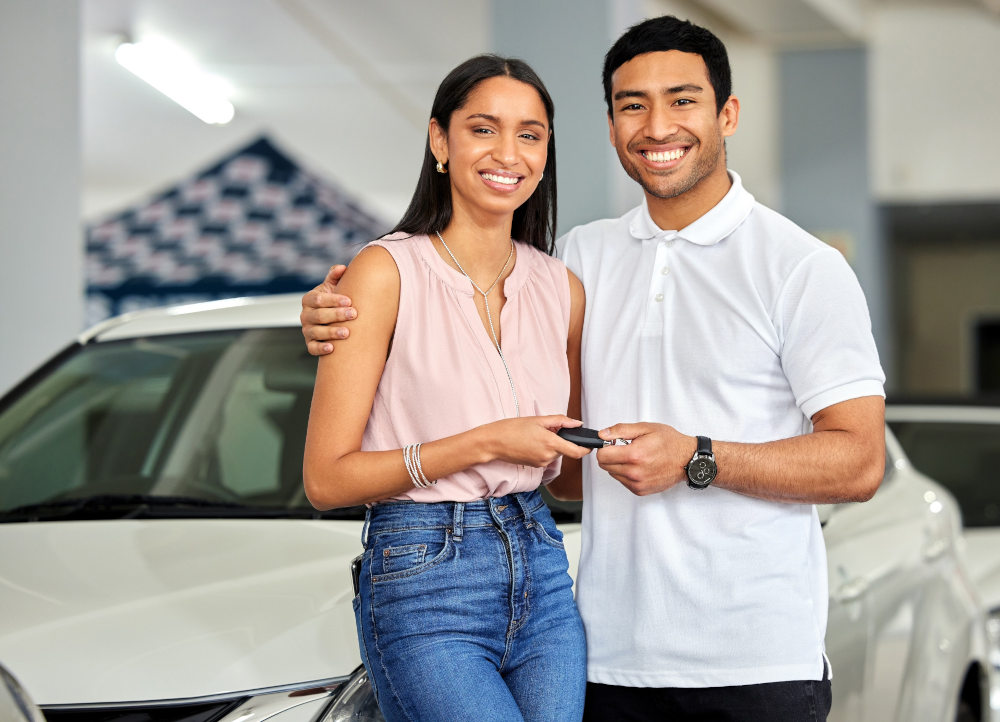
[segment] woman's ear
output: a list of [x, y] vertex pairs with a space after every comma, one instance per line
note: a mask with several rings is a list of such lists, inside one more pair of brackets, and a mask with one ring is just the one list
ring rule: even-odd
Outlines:
[[428, 135], [430, 147], [432, 153], [440, 164], [447, 165], [448, 159], [448, 155], [447, 134], [435, 118], [431, 118], [428, 129]]

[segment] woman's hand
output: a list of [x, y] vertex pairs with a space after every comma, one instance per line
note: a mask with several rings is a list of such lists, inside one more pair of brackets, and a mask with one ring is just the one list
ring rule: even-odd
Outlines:
[[505, 461], [509, 463], [540, 468], [547, 466], [561, 455], [577, 459], [587, 455], [591, 450], [563, 439], [555, 433], [561, 428], [573, 428], [581, 426], [582, 422], [563, 415], [549, 415], [500, 420], [477, 428], [476, 432], [483, 437], [483, 446], [491, 459]]

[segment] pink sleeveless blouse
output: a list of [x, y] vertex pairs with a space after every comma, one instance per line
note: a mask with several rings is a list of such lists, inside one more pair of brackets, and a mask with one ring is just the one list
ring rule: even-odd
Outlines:
[[[442, 259], [427, 236], [394, 235], [372, 242], [391, 253], [400, 274], [399, 308], [391, 348], [377, 391], [362, 442], [362, 450], [398, 450], [407, 444], [437, 440], [486, 423], [515, 416], [515, 404], [504, 365], [476, 308], [471, 282]], [[566, 352], [570, 312], [570, 293], [567, 271], [562, 262], [526, 244], [516, 242], [516, 264], [502, 287], [507, 299], [499, 318], [501, 345], [516, 388], [521, 416], [563, 414], [568, 410], [569, 374]], [[559, 460], [543, 470], [497, 461], [479, 465], [440, 479], [432, 487], [408, 491], [395, 499], [425, 502], [470, 501], [535, 489], [558, 474]]]

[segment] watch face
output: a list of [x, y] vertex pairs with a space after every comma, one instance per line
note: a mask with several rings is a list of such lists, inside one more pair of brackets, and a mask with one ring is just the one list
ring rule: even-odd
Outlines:
[[709, 457], [697, 457], [688, 464], [687, 471], [687, 475], [690, 482], [694, 485], [702, 487], [707, 486], [713, 481], [717, 474], [717, 466], [713, 459]]

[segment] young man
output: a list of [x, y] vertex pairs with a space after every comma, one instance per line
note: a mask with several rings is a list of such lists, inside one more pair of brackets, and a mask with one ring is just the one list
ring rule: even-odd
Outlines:
[[[623, 216], [574, 228], [559, 242], [562, 259], [584, 284], [588, 300], [583, 342], [583, 420], [607, 438], [632, 438], [631, 445], [605, 447], [584, 464], [583, 542], [576, 593], [588, 638], [587, 720], [730, 719], [744, 721], [825, 719], [830, 703], [830, 684], [824, 649], [827, 603], [825, 549], [814, 504], [866, 500], [876, 492], [884, 469], [884, 379], [871, 333], [867, 307], [856, 278], [840, 254], [754, 200], [726, 165], [724, 141], [738, 128], [739, 102], [732, 95], [728, 57], [721, 41], [705, 29], [666, 15], [631, 27], [607, 53], [603, 75], [611, 140], [626, 172], [644, 188], [645, 202]], [[316, 353], [334, 333], [314, 324], [340, 320], [344, 311], [316, 308], [341, 299], [316, 292], [304, 296], [303, 331]]]

